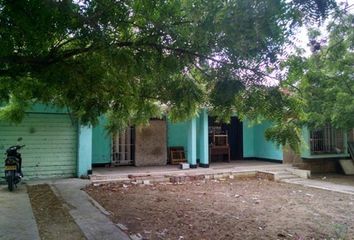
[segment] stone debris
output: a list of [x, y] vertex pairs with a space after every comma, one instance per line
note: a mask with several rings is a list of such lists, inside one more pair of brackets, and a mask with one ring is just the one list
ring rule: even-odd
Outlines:
[[124, 224], [118, 223], [116, 224], [121, 230], [125, 231], [129, 230], [128, 229]]
[[151, 185], [150, 180], [143, 180], [143, 184], [146, 185]]
[[156, 233], [159, 237], [164, 238], [166, 234], [168, 231], [166, 228], [164, 229], [160, 232], [156, 232]]
[[143, 238], [141, 234], [139, 233], [131, 235], [130, 236], [131, 240], [143, 240]]

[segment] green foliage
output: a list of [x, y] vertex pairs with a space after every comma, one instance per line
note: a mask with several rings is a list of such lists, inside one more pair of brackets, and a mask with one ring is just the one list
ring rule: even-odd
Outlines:
[[[27, 106], [34, 103], [50, 104], [69, 109], [72, 115], [85, 124], [96, 124], [99, 116], [106, 114], [110, 120], [108, 126], [111, 131], [119, 130], [130, 124], [145, 124], [150, 117], [159, 117], [164, 114], [174, 121], [187, 119], [197, 114], [202, 107], [207, 107], [224, 120], [236, 111], [240, 116], [254, 119], [262, 117], [279, 122], [288, 120], [283, 114], [292, 115], [291, 109], [286, 109], [285, 104], [293, 102], [276, 88], [267, 90], [261, 84], [267, 81], [265, 77], [274, 66], [279, 63], [278, 57], [281, 53], [288, 36], [292, 34], [291, 26], [300, 25], [304, 20], [323, 18], [330, 9], [334, 7], [332, 3], [327, 5], [309, 4], [305, 1], [266, 0], [233, 0], [229, 1], [209, 0], [182, 0], [176, 1], [154, 0], [133, 0], [129, 1], [99, 0], [64, 1], [44, 0], [12, 1], [0, 0], [0, 101], [6, 105], [0, 111], [1, 118], [20, 120]], [[303, 7], [300, 15], [298, 9], [299, 5]]]
[[354, 51], [354, 15], [340, 15], [335, 17], [328, 27], [329, 33], [329, 38], [326, 45], [321, 46], [320, 50], [315, 52], [307, 58], [296, 56], [291, 57], [288, 61], [288, 79], [284, 84], [297, 85], [299, 91], [296, 97], [303, 99], [303, 107], [306, 114], [304, 121], [314, 128], [324, 126], [327, 122], [338, 128], [349, 129], [354, 128]]
[[2, 107], [0, 107], [0, 119], [6, 120], [7, 121], [16, 123], [20, 123], [24, 117], [25, 113], [25, 110], [27, 106], [26, 102], [22, 101], [21, 100], [16, 98], [17, 97], [10, 96], [9, 100], [9, 104]]
[[289, 145], [294, 151], [299, 151], [300, 147], [301, 132], [301, 128], [303, 124], [304, 113], [302, 108], [303, 104], [302, 100], [284, 90], [279, 87], [274, 87], [256, 86], [242, 92], [236, 97], [235, 104], [235, 109], [241, 119], [247, 118], [255, 123], [258, 123], [265, 120], [269, 120], [273, 123], [272, 127], [266, 130], [265, 136], [267, 140], [271, 140], [280, 145]]

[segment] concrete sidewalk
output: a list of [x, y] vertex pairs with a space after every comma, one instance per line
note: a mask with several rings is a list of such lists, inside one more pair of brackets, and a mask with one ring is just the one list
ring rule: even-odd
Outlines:
[[297, 178], [293, 179], [287, 179], [280, 181], [283, 182], [293, 184], [302, 185], [302, 186], [315, 188], [325, 190], [342, 193], [354, 195], [354, 187], [352, 186], [340, 184], [336, 184], [334, 183], [316, 180], [310, 179]]
[[88, 180], [74, 179], [65, 179], [63, 180], [54, 180], [49, 183], [56, 194], [60, 197], [67, 203], [69, 208], [69, 212], [72, 216], [88, 240], [111, 240], [115, 239], [124, 240], [130, 240], [127, 234], [122, 231], [106, 216], [102, 213], [103, 209], [102, 211], [98, 209], [99, 205], [96, 205], [94, 200], [87, 195], [84, 191], [80, 190], [86, 186], [90, 182]]
[[27, 193], [27, 189], [25, 184], [19, 184], [18, 187], [13, 190], [13, 192], [9, 192], [6, 185], [0, 185], [0, 239], [13, 240], [36, 240], [40, 239], [37, 226], [32, 210], [30, 200]]

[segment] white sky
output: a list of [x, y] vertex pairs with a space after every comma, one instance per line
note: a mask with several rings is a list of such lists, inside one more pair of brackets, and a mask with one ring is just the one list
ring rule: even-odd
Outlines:
[[[297, 47], [298, 46], [304, 48], [306, 51], [306, 55], [311, 53], [309, 46], [307, 46], [307, 45], [309, 41], [307, 34], [307, 30], [306, 27], [301, 27], [303, 28], [300, 28], [294, 40]], [[344, 3], [348, 5], [346, 6], [352, 6], [348, 9], [350, 13], [354, 13], [354, 0], [337, 0], [337, 3]], [[327, 32], [326, 31], [325, 24], [323, 24], [323, 26], [321, 28], [323, 33]], [[316, 27], [315, 25], [314, 27]]]

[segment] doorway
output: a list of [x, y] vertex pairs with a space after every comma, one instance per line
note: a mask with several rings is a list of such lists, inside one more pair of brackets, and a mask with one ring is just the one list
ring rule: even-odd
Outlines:
[[[209, 128], [209, 133], [211, 133], [216, 130], [214, 129], [220, 130], [225, 134], [228, 136], [228, 142], [230, 149], [230, 159], [233, 160], [242, 160], [243, 158], [243, 123], [236, 117], [231, 117], [230, 123], [227, 124], [225, 123], [216, 122], [216, 118], [214, 117], [210, 117], [208, 118]], [[210, 160], [211, 161], [216, 160], [212, 154], [210, 155], [213, 156]], [[212, 140], [213, 139], [209, 139], [209, 144]]]
[[133, 165], [134, 165], [135, 161], [135, 128], [133, 127], [128, 127], [126, 130], [120, 133], [113, 136], [112, 143], [112, 165], [116, 166]]

